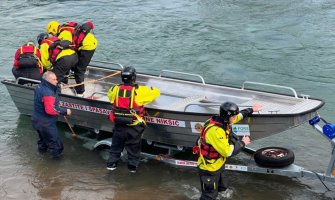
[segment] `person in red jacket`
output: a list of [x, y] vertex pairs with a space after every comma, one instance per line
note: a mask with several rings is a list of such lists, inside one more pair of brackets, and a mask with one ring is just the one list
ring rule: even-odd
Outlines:
[[[41, 63], [41, 55], [39, 49], [35, 46], [34, 42], [28, 42], [27, 44], [23, 45], [19, 48], [17, 50], [15, 54], [13, 68], [12, 67], [12, 72], [16, 79], [20, 77], [28, 78], [31, 79], [40, 80], [42, 76], [43, 70]], [[20, 79], [19, 84], [24, 84], [29, 82], [27, 81], [21, 80]]]

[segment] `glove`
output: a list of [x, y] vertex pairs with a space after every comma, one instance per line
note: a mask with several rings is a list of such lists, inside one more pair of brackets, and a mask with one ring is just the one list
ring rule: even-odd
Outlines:
[[230, 133], [230, 142], [234, 145], [234, 149], [231, 156], [237, 155], [239, 153], [244, 149], [245, 145], [245, 143], [239, 139], [239, 138], [236, 134], [232, 133]]
[[53, 43], [49, 46], [49, 49], [53, 49], [58, 48], [59, 44], [60, 46], [60, 41], [57, 41]]
[[56, 41], [59, 42], [59, 46], [63, 49], [67, 49], [70, 48], [71, 42], [68, 40], [64, 40], [60, 41]]
[[71, 42], [67, 40], [60, 40], [62, 41], [57, 41], [52, 44], [51, 44], [49, 48], [52, 49], [57, 48], [62, 49], [66, 49], [70, 48]]

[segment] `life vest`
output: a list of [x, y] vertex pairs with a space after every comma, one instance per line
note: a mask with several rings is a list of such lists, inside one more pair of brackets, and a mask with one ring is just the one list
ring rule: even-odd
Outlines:
[[141, 121], [144, 115], [144, 107], [142, 106], [138, 106], [135, 101], [135, 98], [136, 94], [135, 89], [139, 86], [135, 85], [125, 85], [121, 84], [117, 89], [116, 95], [110, 116], [110, 120], [115, 123], [118, 124], [136, 125], [137, 124], [133, 124], [135, 120]]
[[80, 27], [77, 27], [77, 28], [74, 32], [72, 36], [73, 38], [72, 43], [74, 46], [73, 50], [78, 50], [82, 45], [82, 43], [86, 36], [90, 31], [92, 29], [84, 30], [81, 25]]
[[68, 31], [73, 35], [75, 31], [78, 26], [78, 23], [71, 21], [69, 22], [68, 22], [60, 26], [59, 31], [57, 36], [63, 31], [65, 30]]
[[39, 59], [38, 54], [40, 54], [39, 51], [36, 46], [30, 45], [20, 46], [20, 55], [18, 59], [18, 69], [27, 68], [32, 68], [39, 67]]
[[90, 28], [89, 30], [84, 30], [78, 23], [70, 21], [60, 26], [59, 32], [58, 34], [59, 36], [61, 32], [67, 30], [65, 31], [69, 31], [72, 35], [72, 47], [70, 47], [74, 50], [78, 50], [82, 45], [82, 43], [87, 34], [90, 32]]
[[52, 45], [52, 44], [58, 41], [60, 41], [60, 39], [56, 37], [49, 37], [49, 38], [42, 41], [41, 44], [41, 45], [45, 43], [49, 45], [49, 50], [48, 48], [49, 54], [49, 59], [51, 63], [54, 63], [55, 62], [57, 57], [62, 50], [62, 49], [56, 47], [58, 46]]
[[216, 151], [210, 144], [206, 143], [206, 135], [209, 129], [215, 126], [219, 126], [219, 127], [223, 128], [223, 124], [212, 119], [211, 117], [204, 125], [204, 126], [200, 132], [200, 151], [197, 153], [201, 153], [204, 158], [209, 159], [217, 159], [221, 157], [222, 157], [221, 154]]

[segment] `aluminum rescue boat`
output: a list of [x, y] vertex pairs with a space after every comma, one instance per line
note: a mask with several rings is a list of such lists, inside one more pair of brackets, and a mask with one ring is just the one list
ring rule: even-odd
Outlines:
[[[295, 89], [290, 87], [247, 81], [240, 87], [210, 84], [206, 83], [202, 76], [195, 74], [167, 70], [163, 70], [157, 75], [138, 73], [136, 82], [141, 85], [154, 86], [160, 89], [162, 95], [146, 107], [146, 114], [145, 118], [148, 126], [145, 130], [143, 137], [147, 142], [176, 147], [180, 149], [194, 146], [196, 140], [204, 122], [211, 116], [218, 113], [220, 104], [227, 101], [235, 102], [241, 109], [250, 107], [255, 103], [262, 104], [263, 110], [243, 120], [234, 128], [236, 132], [249, 132], [253, 140], [270, 136], [302, 124], [317, 115], [317, 111], [325, 104], [323, 100], [311, 98], [307, 95], [298, 95]], [[60, 95], [61, 101], [61, 106], [72, 109], [72, 115], [67, 118], [71, 124], [91, 129], [98, 133], [102, 131], [112, 132], [114, 124], [108, 119], [111, 109], [111, 105], [105, 93], [114, 85], [121, 83], [120, 73], [112, 75], [122, 70], [123, 66], [117, 63], [110, 63], [98, 61], [92, 61], [88, 67], [85, 77], [85, 97], [76, 96], [75, 90], [70, 88], [62, 90]], [[18, 84], [18, 80], [1, 80], [6, 87], [12, 99], [20, 113], [26, 115], [31, 115], [33, 108], [33, 97], [34, 89], [40, 81], [25, 79], [31, 81], [31, 84], [22, 85]], [[69, 79], [69, 85], [75, 84], [74, 79]], [[275, 91], [287, 91], [287, 93], [271, 92], [268, 90]], [[63, 121], [64, 117], [59, 117], [59, 121]], [[198, 80], [188, 80], [194, 77]]]

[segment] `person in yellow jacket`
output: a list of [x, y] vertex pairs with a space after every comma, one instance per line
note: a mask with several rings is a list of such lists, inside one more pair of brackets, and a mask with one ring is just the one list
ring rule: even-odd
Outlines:
[[160, 95], [160, 90], [154, 87], [142, 86], [135, 84], [136, 76], [136, 70], [132, 67], [126, 67], [121, 71], [121, 76], [123, 84], [111, 87], [107, 94], [109, 99], [112, 104], [112, 112], [109, 118], [114, 123], [114, 127], [109, 157], [107, 163], [107, 170], [115, 170], [120, 159], [121, 153], [125, 147], [128, 157], [128, 168], [131, 173], [135, 173], [139, 165], [141, 149], [141, 137], [146, 125], [144, 118], [144, 106], [150, 103]]
[[225, 171], [225, 163], [227, 158], [237, 154], [242, 151], [245, 146], [250, 143], [250, 137], [244, 136], [241, 141], [235, 134], [231, 132], [231, 125], [240, 121], [245, 117], [250, 116], [253, 112], [257, 112], [261, 110], [262, 106], [258, 104], [253, 105], [252, 108], [248, 108], [240, 111], [237, 105], [231, 102], [226, 102], [220, 105], [220, 111], [219, 115], [212, 116], [209, 120], [206, 121], [202, 130], [201, 131], [199, 140], [197, 141], [198, 145], [198, 151], [199, 157], [197, 163], [200, 179], [202, 194], [200, 200], [217, 199], [218, 193], [226, 190], [228, 186], [228, 180]]
[[44, 68], [47, 70], [53, 71], [56, 75], [59, 82], [68, 83], [68, 79], [66, 75], [69, 73], [70, 69], [76, 65], [78, 61], [77, 53], [69, 47], [70, 43], [67, 41], [62, 41], [58, 38], [53, 36], [51, 37], [46, 33], [42, 33], [37, 36], [37, 41], [39, 45], [41, 56], [41, 62]]
[[[84, 77], [87, 67], [91, 60], [94, 54], [96, 47], [97, 49], [98, 42], [93, 33], [94, 25], [91, 21], [87, 22], [81, 25], [75, 22], [71, 21], [61, 25], [56, 21], [52, 21], [48, 23], [46, 29], [47, 33], [51, 34], [58, 37], [62, 40], [67, 40], [71, 42], [72, 49], [73, 49], [77, 52], [79, 61], [76, 66], [72, 69], [74, 72], [75, 80], [77, 84], [84, 82]], [[80, 85], [75, 87], [76, 93], [82, 96], [85, 91], [85, 85]]]

